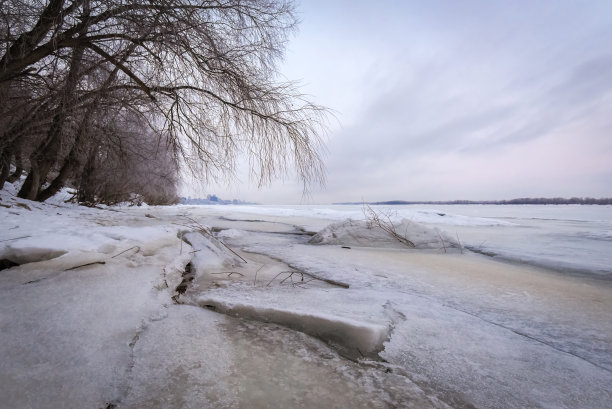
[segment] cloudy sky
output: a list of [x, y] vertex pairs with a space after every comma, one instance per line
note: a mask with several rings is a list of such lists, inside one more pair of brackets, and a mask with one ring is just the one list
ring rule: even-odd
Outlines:
[[331, 1], [303, 0], [299, 7], [300, 29], [289, 45], [282, 72], [289, 79], [300, 80], [311, 99], [336, 111], [337, 120], [332, 122], [327, 140], [327, 187], [313, 189], [308, 197], [302, 196], [302, 188], [293, 175], [260, 190], [245, 176], [231, 185], [210, 185], [204, 190], [224, 198], [234, 198], [272, 204], [321, 203], [348, 201], [486, 199], [509, 199], [519, 197], [585, 196], [612, 197], [612, 1], [488, 1]]

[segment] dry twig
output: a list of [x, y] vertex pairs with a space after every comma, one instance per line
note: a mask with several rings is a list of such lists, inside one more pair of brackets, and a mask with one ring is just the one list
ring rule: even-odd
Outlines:
[[407, 246], [413, 248], [417, 246], [404, 235], [397, 232], [397, 228], [393, 222], [391, 216], [393, 215], [381, 211], [377, 212], [368, 205], [364, 205], [363, 210], [367, 223], [369, 227], [377, 227], [388, 233], [399, 242]]
[[138, 249], [137, 252], [141, 250], [139, 246], [133, 246], [111, 257], [111, 258], [115, 258], [135, 248]]
[[77, 269], [83, 267], [99, 264], [103, 265], [107, 263], [104, 261], [96, 261], [94, 262], [87, 263], [85, 264], [79, 265], [69, 268], [68, 268], [63, 271], [68, 271]]

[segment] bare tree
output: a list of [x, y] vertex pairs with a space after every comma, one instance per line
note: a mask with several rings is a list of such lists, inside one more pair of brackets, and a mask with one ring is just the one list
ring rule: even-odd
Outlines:
[[[278, 82], [276, 68], [288, 37], [296, 25], [293, 2], [281, 0], [164, 0], [152, 2], [148, 0], [51, 0], [47, 1], [1, 0], [3, 9], [0, 40], [0, 92], [18, 95], [25, 89], [28, 93], [26, 115], [4, 107], [13, 122], [1, 136], [0, 145], [3, 171], [23, 139], [35, 135], [40, 142], [30, 156], [28, 177], [20, 193], [21, 197], [43, 200], [51, 192], [40, 194], [52, 169], [63, 168], [71, 151], [64, 146], [77, 143], [95, 123], [92, 103], [120, 107], [146, 118], [146, 128], [173, 147], [182, 165], [206, 178], [233, 174], [237, 157], [242, 153], [248, 155], [253, 176], [261, 186], [293, 166], [304, 184], [323, 181], [324, 175], [320, 134], [324, 129], [326, 110], [305, 100], [293, 83]], [[102, 72], [112, 73], [112, 81], [90, 81]], [[92, 123], [76, 122], [77, 117], [86, 118]], [[64, 183], [60, 178], [54, 188]]]
[[[122, 111], [108, 117], [99, 123], [97, 132], [107, 134], [97, 136], [98, 143], [90, 147], [86, 166], [78, 182], [78, 197], [80, 202], [92, 205], [99, 203], [112, 204], [133, 200], [144, 201], [150, 204], [159, 204], [176, 203], [178, 198], [176, 190], [178, 171], [172, 146], [167, 145], [161, 141], [150, 131], [143, 133], [141, 120], [132, 113]], [[136, 193], [137, 197], [132, 196]]]

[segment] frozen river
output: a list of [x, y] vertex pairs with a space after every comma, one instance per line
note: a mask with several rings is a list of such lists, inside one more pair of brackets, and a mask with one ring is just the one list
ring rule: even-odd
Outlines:
[[[431, 396], [455, 407], [507, 408], [540, 407], [606, 407], [612, 397], [606, 385], [612, 381], [612, 325], [609, 317], [612, 312], [609, 239], [611, 207], [565, 206], [442, 206], [428, 209], [420, 206], [375, 207], [398, 222], [404, 218], [444, 231], [450, 239], [458, 237], [464, 245], [487, 255], [448, 250], [402, 250], [365, 236], [365, 247], [341, 246], [343, 237], [353, 240], [364, 232], [348, 231], [342, 236], [345, 223], [330, 235], [336, 245], [309, 245], [307, 236], [292, 234], [297, 226], [306, 231], [317, 231], [331, 222], [364, 218], [361, 206], [239, 206], [233, 207], [188, 208], [189, 213], [220, 217], [206, 222], [221, 229], [219, 236], [229, 244], [250, 254], [264, 254], [288, 264], [292, 269], [350, 284], [350, 288], [286, 286], [293, 281], [280, 282], [285, 276], [259, 283], [248, 270], [236, 270], [249, 278], [245, 284], [237, 275], [219, 287], [210, 288], [204, 280], [192, 302], [240, 317], [281, 324], [330, 341], [329, 334], [341, 332], [344, 344], [336, 347], [345, 356], [367, 355], [367, 344], [350, 344], [377, 338], [383, 326], [380, 356], [394, 373], [401, 373]], [[390, 398], [403, 403], [402, 393]]]
[[[19, 264], [0, 273], [0, 407], [21, 408], [63, 407], [68, 408], [450, 408], [608, 408], [612, 397], [612, 282], [610, 278], [610, 206], [401, 206], [375, 209], [391, 216], [409, 234], [443, 240], [438, 247], [405, 248], [393, 240], [346, 218], [363, 219], [361, 206], [190, 206], [98, 209], [25, 203], [7, 196], [0, 211], [1, 231], [0, 258]], [[456, 239], [476, 253], [450, 246]], [[315, 245], [310, 238], [319, 230]]]

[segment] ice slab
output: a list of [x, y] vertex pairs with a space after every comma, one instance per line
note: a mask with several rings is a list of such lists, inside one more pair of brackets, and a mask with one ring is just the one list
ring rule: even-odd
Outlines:
[[324, 343], [305, 334], [273, 324], [236, 319], [194, 306], [176, 305], [168, 308], [166, 317], [162, 320], [151, 322], [141, 334], [133, 349], [134, 363], [126, 396], [120, 403], [121, 408], [179, 409], [188, 408], [282, 409], [341, 408], [367, 409], [398, 407], [420, 409], [448, 409], [447, 405], [426, 393], [404, 376], [383, 365], [363, 365], [342, 359]]
[[336, 346], [346, 356], [353, 358], [359, 358], [363, 357], [376, 358], [378, 353], [383, 349], [383, 343], [389, 339], [389, 328], [383, 325], [361, 321], [336, 315], [313, 312], [312, 310], [284, 309], [233, 302], [222, 299], [216, 299], [206, 295], [203, 295], [197, 299], [200, 306], [233, 316], [278, 324], [310, 335]]
[[193, 255], [192, 264], [195, 269], [197, 275], [203, 274], [207, 270], [233, 266], [242, 264], [243, 262], [237, 255], [220, 241], [211, 235], [198, 232], [189, 232], [185, 233], [180, 233], [181, 238], [188, 243], [193, 249]]

